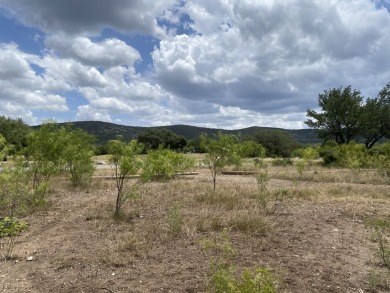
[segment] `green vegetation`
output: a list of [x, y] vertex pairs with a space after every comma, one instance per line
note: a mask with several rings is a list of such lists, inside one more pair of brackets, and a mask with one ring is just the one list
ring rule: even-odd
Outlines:
[[368, 98], [364, 105], [360, 91], [351, 89], [351, 86], [330, 89], [319, 95], [318, 99], [318, 103], [321, 108], [321, 112], [317, 112], [309, 109], [306, 114], [310, 118], [305, 122], [309, 127], [317, 130], [319, 137], [325, 140], [333, 140], [340, 145], [349, 143], [363, 138], [366, 149], [371, 149], [378, 141], [384, 137], [388, 137], [390, 133], [390, 82], [380, 91], [377, 98], [373, 99]]
[[299, 148], [300, 144], [286, 131], [278, 130], [258, 130], [251, 136], [248, 138], [263, 146], [267, 150], [266, 155], [269, 157], [290, 157], [295, 149]]
[[241, 159], [238, 148], [238, 145], [234, 137], [224, 134], [220, 132], [215, 140], [205, 135], [201, 136], [201, 144], [206, 152], [206, 156], [204, 160], [204, 164], [208, 167], [211, 173], [213, 181], [213, 186], [215, 191], [216, 186], [216, 182], [217, 174], [220, 174], [222, 170], [225, 166], [232, 165], [238, 165]]
[[139, 171], [142, 166], [142, 161], [137, 158], [136, 155], [140, 154], [143, 146], [134, 140], [127, 144], [124, 142], [117, 140], [111, 140], [108, 144], [108, 151], [110, 155], [110, 161], [114, 166], [115, 174], [114, 174], [116, 183], [117, 191], [117, 195], [114, 215], [117, 217], [121, 214], [122, 207], [125, 201], [133, 195], [133, 192], [126, 193], [124, 188], [125, 182], [128, 178], [129, 175], [135, 175]]
[[187, 141], [184, 137], [180, 136], [169, 130], [162, 128], [152, 128], [138, 134], [136, 138], [137, 138], [138, 142], [144, 144], [145, 148], [145, 151], [158, 149], [160, 147], [178, 151], [182, 150], [187, 145]]
[[183, 222], [184, 224], [183, 218], [181, 212], [181, 208], [180, 204], [176, 203], [170, 210], [168, 214], [168, 225], [169, 231], [171, 234], [171, 235], [175, 236], [179, 235], [182, 230]]
[[277, 284], [276, 279], [268, 269], [257, 267], [253, 269], [247, 269], [243, 271], [241, 276], [237, 278], [236, 270], [231, 264], [235, 252], [233, 248], [226, 229], [221, 234], [215, 235], [213, 239], [208, 238], [202, 239], [200, 242], [201, 248], [207, 251], [211, 251], [213, 256], [210, 264], [211, 270], [211, 274], [209, 280], [210, 291], [217, 293], [277, 293]]
[[164, 149], [160, 147], [159, 149], [153, 150], [148, 153], [144, 162], [141, 177], [142, 181], [148, 181], [156, 179], [161, 179], [165, 180], [170, 179], [174, 177], [178, 174], [192, 170], [194, 168], [195, 162], [193, 159], [185, 157], [184, 155], [175, 151], [167, 149]]
[[39, 128], [28, 135], [26, 153], [30, 162], [31, 160], [30, 168], [33, 175], [33, 184], [34, 188], [38, 188], [42, 184], [49, 181], [53, 177], [60, 174], [68, 176], [73, 186], [84, 185], [88, 183], [94, 171], [94, 164], [91, 158], [93, 154], [94, 149], [93, 145], [94, 141], [92, 137], [84, 131], [72, 129], [71, 125], [61, 126], [53, 122], [47, 122]]
[[[11, 155], [14, 155], [21, 151], [23, 147], [25, 147], [27, 143], [26, 139], [29, 132], [31, 131], [27, 124], [25, 124], [21, 118], [16, 119], [8, 118], [0, 115], [0, 136], [4, 137], [7, 144], [8, 153]], [[1, 150], [1, 145], [0, 148]]]
[[21, 232], [28, 228], [29, 226], [27, 222], [11, 217], [0, 218], [0, 253], [1, 259], [6, 260], [12, 257], [13, 250], [19, 236]]

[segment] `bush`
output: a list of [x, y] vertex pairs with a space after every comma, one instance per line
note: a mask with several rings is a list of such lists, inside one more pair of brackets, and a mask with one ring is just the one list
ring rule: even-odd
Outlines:
[[2, 259], [6, 260], [12, 256], [13, 249], [17, 241], [17, 239], [22, 231], [28, 228], [28, 223], [11, 217], [6, 217], [4, 218], [0, 218], [0, 250]]
[[328, 166], [337, 164], [338, 156], [339, 158], [340, 149], [339, 145], [335, 142], [333, 141], [330, 141], [326, 142], [320, 147], [319, 152], [320, 157], [324, 160], [324, 164]]
[[211, 281], [210, 284], [212, 288], [213, 292], [222, 293], [276, 293], [276, 283], [275, 279], [271, 273], [266, 269], [259, 267], [252, 270], [246, 270], [242, 273], [241, 278], [236, 278], [234, 275], [234, 271], [231, 267], [221, 266], [217, 266], [214, 273], [211, 277]]
[[179, 173], [186, 172], [194, 168], [195, 164], [195, 160], [187, 158], [182, 154], [176, 152], [172, 150], [164, 149], [160, 148], [149, 152], [144, 162], [143, 169], [141, 175], [141, 179], [144, 181], [149, 181], [157, 178], [164, 179], [171, 179]]

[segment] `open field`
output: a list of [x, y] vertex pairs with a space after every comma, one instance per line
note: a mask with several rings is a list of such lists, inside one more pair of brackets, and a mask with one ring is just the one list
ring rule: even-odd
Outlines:
[[[385, 267], [379, 255], [380, 250], [374, 229], [369, 225], [378, 219], [390, 222], [390, 187], [387, 180], [371, 170], [358, 171], [331, 169], [314, 166], [299, 175], [295, 166], [267, 167], [267, 179], [263, 187], [271, 194], [280, 194], [275, 211], [267, 213], [259, 200], [260, 187], [255, 176], [221, 175], [217, 176], [217, 190], [213, 192], [211, 175], [207, 169], [197, 168], [198, 175], [182, 176], [167, 182], [151, 182], [140, 185], [141, 199], [126, 202], [124, 206], [125, 215], [120, 219], [112, 219], [116, 194], [114, 180], [96, 178], [88, 189], [71, 189], [64, 180], [53, 181], [48, 207], [43, 210], [27, 216], [30, 228], [20, 236], [14, 252], [14, 258], [0, 264], [0, 292], [92, 292], [96, 293], [119, 292], [213, 292], [210, 286], [212, 263], [222, 259], [234, 267], [238, 276], [243, 270], [259, 267], [268, 268], [275, 277], [279, 292], [390, 292], [390, 269]], [[112, 171], [109, 167], [96, 170], [96, 175], [107, 175]], [[227, 244], [232, 250], [228, 257], [220, 248]], [[385, 229], [382, 236], [390, 241], [389, 229]], [[266, 209], [275, 203], [271, 199]], [[137, 180], [131, 179], [128, 184], [134, 184]]]

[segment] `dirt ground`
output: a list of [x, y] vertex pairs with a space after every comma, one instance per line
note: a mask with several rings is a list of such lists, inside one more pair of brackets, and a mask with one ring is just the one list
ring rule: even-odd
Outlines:
[[[246, 268], [264, 267], [270, 269], [278, 281], [279, 292], [390, 292], [389, 286], [381, 284], [373, 288], [374, 276], [380, 275], [382, 279], [390, 278], [389, 270], [383, 267], [378, 256], [378, 244], [373, 239], [373, 230], [365, 224], [365, 219], [372, 217], [390, 218], [390, 198], [379, 194], [388, 192], [389, 186], [349, 184], [302, 182], [274, 179], [269, 180], [269, 188], [283, 188], [291, 194], [281, 203], [273, 214], [265, 216], [253, 207], [250, 195], [256, 193], [258, 186], [254, 176], [222, 175], [217, 178], [217, 188], [221, 197], [228, 196], [216, 204], [204, 199], [211, 193], [212, 181], [207, 170], [200, 170], [198, 175], [184, 176], [169, 182], [152, 182], [142, 186], [142, 197], [139, 201], [126, 203], [124, 209], [126, 216], [116, 221], [112, 216], [116, 194], [114, 180], [96, 178], [90, 188], [73, 190], [62, 181], [55, 182], [46, 209], [29, 215], [25, 218], [30, 224], [30, 228], [21, 235], [14, 251], [14, 258], [0, 264], [0, 292], [91, 292], [95, 293], [120, 292], [209, 292], [210, 263], [220, 256], [218, 251], [204, 249], [201, 244], [204, 239], [218, 240], [223, 230], [228, 231], [229, 240], [234, 253], [229, 260], [238, 272]], [[254, 228], [247, 231], [234, 224], [235, 216], [266, 219], [267, 228], [263, 230]], [[176, 203], [180, 207], [183, 223], [181, 231], [174, 235], [170, 231], [169, 218]], [[347, 190], [347, 196], [333, 195], [337, 190]], [[373, 198], [372, 191], [378, 195]]]

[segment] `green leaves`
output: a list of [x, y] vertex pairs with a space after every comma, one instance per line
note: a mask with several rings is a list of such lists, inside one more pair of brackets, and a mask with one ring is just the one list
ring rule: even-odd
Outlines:
[[373, 99], [368, 98], [365, 104], [363, 104], [363, 98], [358, 90], [352, 90], [350, 85], [343, 89], [342, 87], [330, 89], [319, 95], [318, 99], [318, 103], [321, 108], [321, 112], [317, 112], [313, 110], [307, 110], [307, 117], [311, 118], [304, 122], [311, 128], [316, 129], [320, 137], [326, 140], [332, 139], [340, 145], [347, 144], [353, 140], [364, 138], [366, 148], [369, 149], [382, 138], [390, 135], [390, 82], [379, 92], [378, 97]]
[[127, 144], [127, 143], [117, 140], [112, 140], [108, 142], [108, 151], [110, 155], [109, 161], [114, 164], [115, 172], [115, 177], [117, 188], [117, 198], [116, 202], [115, 215], [118, 216], [121, 212], [122, 206], [126, 199], [128, 198], [124, 190], [124, 186], [125, 180], [128, 175], [133, 175], [137, 173], [142, 166], [142, 162], [136, 156], [142, 151], [143, 146], [134, 140]]
[[239, 165], [241, 160], [238, 145], [234, 137], [229, 135], [224, 134], [220, 132], [217, 137], [217, 139], [212, 139], [204, 135], [201, 136], [201, 145], [204, 149], [206, 151], [206, 155], [204, 161], [205, 165], [207, 165], [211, 172], [213, 180], [215, 191], [216, 185], [216, 176], [222, 171], [223, 167], [230, 165]]
[[359, 124], [361, 113], [361, 106], [363, 98], [358, 90], [353, 90], [352, 92], [351, 85], [343, 89], [342, 87], [325, 90], [324, 93], [319, 95], [318, 99], [318, 103], [321, 108], [321, 112], [317, 112], [313, 110], [307, 110], [307, 116], [314, 119], [308, 119], [305, 123], [310, 127], [318, 130], [319, 136], [325, 139], [333, 138], [338, 144], [348, 143], [358, 135], [359, 131]]
[[193, 159], [186, 158], [184, 155], [172, 150], [164, 149], [160, 148], [149, 152], [144, 162], [143, 170], [141, 176], [141, 180], [146, 181], [152, 180], [155, 178], [168, 179], [172, 178], [179, 173], [189, 171], [194, 167], [195, 163]]
[[77, 186], [86, 184], [92, 176], [94, 169], [94, 164], [91, 158], [93, 154], [94, 147], [93, 146], [94, 140], [92, 136], [81, 130], [76, 130], [72, 129], [71, 125], [61, 126], [53, 122], [49, 122], [44, 124], [37, 130], [29, 134], [27, 152], [32, 162], [31, 169], [33, 173], [34, 185], [35, 188], [43, 182], [49, 181], [50, 178], [59, 174], [67, 174], [71, 181], [72, 185]]
[[27, 222], [10, 217], [6, 217], [4, 218], [0, 218], [0, 237], [4, 237], [17, 236], [24, 230], [28, 228], [29, 226]]

